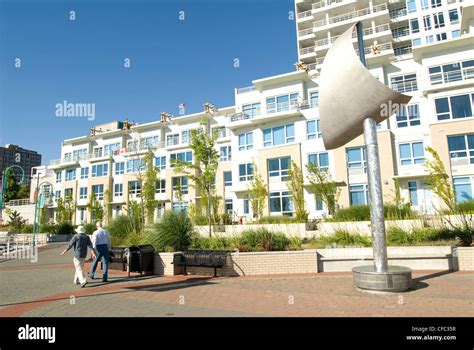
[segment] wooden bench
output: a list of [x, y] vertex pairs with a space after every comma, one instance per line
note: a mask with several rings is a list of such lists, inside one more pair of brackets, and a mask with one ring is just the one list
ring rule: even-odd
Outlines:
[[222, 250], [186, 250], [180, 254], [175, 257], [175, 261], [173, 263], [179, 266], [183, 266], [185, 275], [187, 273], [186, 268], [188, 266], [201, 267], [205, 267], [214, 268], [214, 277], [217, 277], [217, 268], [221, 268], [225, 266], [227, 257], [228, 251]]

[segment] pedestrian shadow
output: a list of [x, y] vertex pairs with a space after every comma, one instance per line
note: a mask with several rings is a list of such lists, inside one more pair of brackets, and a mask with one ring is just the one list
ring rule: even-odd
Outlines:
[[194, 278], [181, 281], [175, 281], [167, 283], [159, 284], [155, 284], [135, 286], [128, 286], [123, 289], [128, 289], [136, 291], [163, 292], [182, 289], [198, 286], [211, 285], [216, 285], [217, 283], [210, 281], [216, 277], [200, 277], [198, 278]]

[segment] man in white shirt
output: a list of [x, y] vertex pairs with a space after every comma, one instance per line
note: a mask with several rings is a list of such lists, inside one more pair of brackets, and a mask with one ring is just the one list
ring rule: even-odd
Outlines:
[[106, 282], [108, 278], [108, 268], [109, 250], [111, 247], [111, 241], [109, 232], [102, 227], [102, 221], [98, 221], [96, 224], [97, 230], [93, 234], [91, 239], [93, 247], [97, 253], [90, 270], [88, 276], [92, 279], [94, 279], [94, 276], [99, 260], [102, 259], [103, 278], [103, 282]]

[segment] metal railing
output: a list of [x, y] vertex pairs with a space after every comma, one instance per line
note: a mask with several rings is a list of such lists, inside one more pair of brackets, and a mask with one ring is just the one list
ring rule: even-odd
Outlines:
[[322, 8], [336, 4], [344, 3], [346, 1], [344, 0], [328, 0], [324, 1], [320, 1], [312, 4], [312, 9], [314, 10]]
[[6, 206], [21, 206], [28, 205], [32, 204], [29, 199], [18, 199], [16, 200], [10, 200], [10, 201], [5, 203]]
[[[374, 28], [368, 28], [363, 30], [363, 36], [367, 36], [371, 35], [375, 33], [379, 33], [385, 31], [390, 30], [390, 25], [388, 24], [384, 24], [378, 26]], [[315, 47], [324, 46], [328, 45], [333, 42], [339, 38], [339, 35], [335, 36], [332, 36], [330, 39], [328, 38], [315, 41]], [[352, 35], [352, 39], [357, 37], [357, 33], [355, 31]]]
[[236, 121], [252, 119], [254, 117], [250, 115], [242, 112], [237, 112], [239, 113], [235, 113], [230, 116], [230, 121], [232, 122], [236, 122]]
[[395, 56], [399, 56], [409, 54], [413, 53], [412, 52], [412, 47], [410, 46], [408, 47], [404, 47], [394, 48], [394, 52]]
[[300, 50], [300, 55], [303, 55], [315, 52], [315, 46], [311, 46], [313, 47], [309, 47], [301, 49]]
[[310, 29], [301, 30], [298, 32], [299, 36], [304, 36], [310, 34], [314, 33], [313, 32], [313, 28], [308, 28]]
[[267, 108], [266, 113], [269, 114], [287, 111], [299, 109], [299, 104], [297, 100], [289, 100], [291, 101], [287, 101], [278, 103], [267, 103]]
[[474, 79], [474, 67], [470, 67], [468, 68], [464, 68], [462, 69], [445, 72], [433, 73], [429, 75], [431, 84], [436, 85], [444, 83], [449, 83], [459, 81]]
[[400, 93], [416, 91], [418, 90], [417, 82], [416, 80], [414, 81], [410, 81], [398, 83], [393, 83], [391, 84], [391, 88], [395, 91], [396, 91]]
[[253, 86], [249, 86], [249, 87], [238, 88], [237, 90], [237, 94], [241, 94], [246, 93], [253, 91], [254, 91], [257, 89]]
[[312, 16], [312, 12], [313, 11], [310, 10], [306, 11], [298, 13], [297, 17], [298, 19], [305, 18], [311, 16]]
[[403, 8], [399, 9], [393, 9], [389, 11], [389, 17], [392, 19], [396, 19], [400, 17], [406, 16], [408, 13], [406, 8]]
[[332, 17], [328, 19], [321, 20], [314, 23], [314, 27], [317, 28], [331, 24], [337, 23], [353, 19], [357, 17], [366, 16], [364, 15], [372, 14], [386, 10], [387, 10], [387, 4], [382, 4], [372, 7], [374, 8], [366, 8], [356, 11], [350, 12], [345, 14]]

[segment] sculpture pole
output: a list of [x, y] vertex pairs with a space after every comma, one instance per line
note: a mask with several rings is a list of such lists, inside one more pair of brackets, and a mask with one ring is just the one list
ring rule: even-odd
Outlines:
[[[368, 183], [370, 202], [370, 207], [371, 229], [373, 246], [374, 266], [376, 272], [388, 272], [388, 266], [385, 225], [380, 165], [377, 137], [376, 124], [375, 120], [371, 118], [366, 118], [363, 123], [365, 144], [366, 145], [367, 167]], [[363, 36], [363, 26], [361, 21], [356, 25], [357, 33], [359, 56], [363, 65], [366, 66]]]

